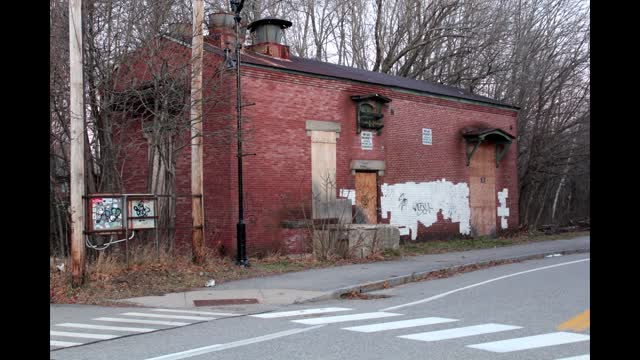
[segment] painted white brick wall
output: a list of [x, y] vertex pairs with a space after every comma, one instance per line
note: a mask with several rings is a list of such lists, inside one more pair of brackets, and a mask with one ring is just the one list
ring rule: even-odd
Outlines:
[[506, 199], [508, 196], [508, 189], [504, 187], [503, 191], [497, 193], [500, 205], [497, 209], [497, 214], [501, 219], [501, 228], [506, 230], [508, 226], [507, 219], [506, 219], [509, 215], [509, 208], [506, 207]]
[[382, 192], [381, 201], [382, 218], [387, 218], [387, 212], [390, 212], [390, 224], [405, 227], [400, 229], [400, 235], [406, 235], [411, 234], [412, 241], [416, 239], [417, 235], [418, 221], [427, 228], [437, 221], [437, 214], [441, 209], [444, 218], [449, 219], [453, 222], [460, 222], [459, 228], [460, 234], [470, 234], [470, 219], [469, 188], [467, 183], [454, 184], [444, 179], [438, 181], [417, 183], [413, 182], [394, 184], [384, 184], [380, 187]]
[[351, 189], [340, 189], [340, 193], [339, 197], [344, 198], [350, 199], [352, 203], [352, 205], [355, 205], [355, 199], [356, 201], [355, 194], [355, 190]]

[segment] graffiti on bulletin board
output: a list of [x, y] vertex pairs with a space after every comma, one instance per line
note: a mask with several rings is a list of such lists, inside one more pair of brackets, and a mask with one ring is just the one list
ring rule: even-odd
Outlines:
[[155, 199], [128, 199], [128, 211], [129, 227], [133, 229], [146, 229], [155, 227]]
[[91, 198], [92, 230], [123, 230], [122, 197], [102, 197], [100, 198]]

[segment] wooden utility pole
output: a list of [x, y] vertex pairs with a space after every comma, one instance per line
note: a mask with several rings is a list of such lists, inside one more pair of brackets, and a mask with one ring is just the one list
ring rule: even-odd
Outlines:
[[191, 66], [192, 70], [191, 87], [191, 113], [190, 111], [192, 145], [191, 150], [192, 217], [193, 223], [192, 237], [193, 257], [193, 262], [200, 265], [204, 260], [204, 232], [203, 185], [203, 150], [202, 146], [203, 140], [203, 105], [202, 101], [203, 39], [203, 29], [204, 7], [203, 0], [193, 0], [193, 29], [192, 52]]
[[84, 150], [85, 139], [84, 112], [83, 71], [82, 38], [82, 27], [81, 0], [69, 0], [69, 32], [70, 54], [70, 159], [70, 201], [71, 223], [71, 260], [72, 286], [76, 287], [82, 285], [84, 281], [85, 260], [84, 227], [84, 216], [83, 195], [85, 191]]

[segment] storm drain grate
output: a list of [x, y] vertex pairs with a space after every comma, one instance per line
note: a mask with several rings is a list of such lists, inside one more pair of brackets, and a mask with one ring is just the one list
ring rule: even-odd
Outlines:
[[226, 305], [249, 304], [255, 304], [259, 303], [257, 299], [253, 298], [241, 298], [237, 299], [225, 299], [203, 300], [193, 300], [193, 302], [196, 307], [203, 306], [211, 306]]

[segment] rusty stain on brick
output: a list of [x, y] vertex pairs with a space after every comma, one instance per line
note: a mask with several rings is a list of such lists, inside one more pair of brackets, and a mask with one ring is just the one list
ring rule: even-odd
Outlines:
[[193, 300], [193, 302], [196, 307], [203, 306], [211, 306], [226, 305], [249, 304], [255, 304], [259, 303], [257, 299], [253, 298], [240, 298], [236, 299], [222, 299], [200, 300]]

